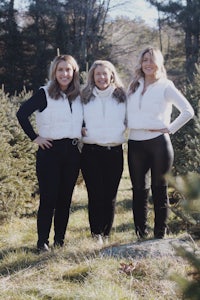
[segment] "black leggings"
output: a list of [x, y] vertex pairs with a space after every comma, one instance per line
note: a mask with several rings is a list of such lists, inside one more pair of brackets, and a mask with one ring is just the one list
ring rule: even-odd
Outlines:
[[128, 163], [129, 169], [132, 185], [134, 189], [141, 190], [150, 188], [150, 184], [153, 187], [166, 186], [167, 184], [165, 176], [170, 170], [172, 166], [173, 162], [174, 154], [172, 145], [168, 134], [165, 134], [149, 140], [138, 141], [130, 140], [128, 142]]

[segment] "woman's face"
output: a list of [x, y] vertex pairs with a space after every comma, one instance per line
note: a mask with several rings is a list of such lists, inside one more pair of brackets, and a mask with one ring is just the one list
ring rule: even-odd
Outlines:
[[111, 76], [112, 76], [111, 72], [107, 67], [98, 65], [100, 66], [97, 66], [94, 71], [94, 81], [97, 88], [101, 90], [104, 90], [110, 85], [111, 81]]
[[73, 68], [71, 64], [65, 61], [60, 61], [62, 62], [59, 62], [56, 69], [56, 73], [55, 75], [58, 82], [60, 86], [61, 90], [63, 90], [63, 91], [67, 89], [73, 78], [73, 74], [74, 74]]
[[146, 53], [145, 53], [142, 59], [142, 65], [141, 63], [142, 70], [145, 75], [146, 78], [146, 76], [151, 77], [155, 77], [157, 69], [157, 67], [152, 58], [152, 55], [148, 52]]

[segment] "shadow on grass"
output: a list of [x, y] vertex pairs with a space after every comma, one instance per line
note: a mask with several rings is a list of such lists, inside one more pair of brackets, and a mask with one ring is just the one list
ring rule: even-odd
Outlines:
[[70, 213], [74, 213], [80, 210], [87, 210], [88, 209], [88, 205], [86, 204], [80, 204], [74, 203], [72, 202], [70, 210]]
[[1, 250], [0, 253], [0, 274], [3, 275], [10, 275], [17, 272], [31, 268], [36, 267], [41, 268], [46, 261], [52, 256], [51, 252], [48, 252], [39, 254], [36, 248], [34, 247], [28, 247], [24, 246], [24, 247], [13, 248], [9, 248]]
[[123, 208], [123, 210], [131, 210], [132, 212], [132, 199], [124, 199], [120, 201], [117, 200], [116, 205], [116, 209]]
[[36, 269], [40, 270], [45, 268], [49, 261], [53, 261], [65, 258], [67, 262], [77, 262], [75, 263], [85, 262], [86, 259], [90, 259], [94, 258], [98, 256], [101, 249], [93, 249], [90, 251], [86, 250], [81, 252], [80, 249], [77, 253], [73, 251], [68, 251], [67, 246], [62, 248], [52, 248], [49, 252], [45, 252], [39, 253], [35, 247], [24, 247], [12, 248], [4, 249], [0, 251], [0, 276], [9, 276], [13, 274], [17, 274], [19, 272], [25, 272], [31, 269]]
[[134, 227], [133, 222], [131, 223], [123, 223], [118, 226], [115, 227], [115, 231], [118, 232], [126, 232], [126, 233], [130, 231], [133, 231], [134, 229]]

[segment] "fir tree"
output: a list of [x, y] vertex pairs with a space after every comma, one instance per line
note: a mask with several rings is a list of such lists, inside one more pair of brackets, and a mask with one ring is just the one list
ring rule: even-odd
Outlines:
[[[35, 148], [20, 129], [16, 116], [16, 112], [18, 108], [20, 100], [24, 95], [10, 99], [3, 89], [0, 92], [0, 101], [1, 105], [0, 116], [0, 129], [1, 133], [0, 146], [0, 154], [1, 158], [0, 163], [0, 188], [1, 192], [0, 197], [0, 206], [1, 216], [8, 217], [14, 213], [17, 214], [25, 214], [33, 211], [35, 204], [32, 198], [32, 193], [36, 188], [37, 184], [35, 174]], [[31, 95], [26, 94], [26, 97]]]
[[195, 117], [191, 120], [172, 137], [172, 142], [174, 146], [175, 153], [174, 168], [173, 170], [176, 175], [186, 174], [190, 172], [200, 173], [200, 113], [199, 103], [200, 95], [200, 67], [197, 67], [197, 72], [192, 83], [184, 87], [183, 93], [186, 97], [193, 107], [195, 112]]

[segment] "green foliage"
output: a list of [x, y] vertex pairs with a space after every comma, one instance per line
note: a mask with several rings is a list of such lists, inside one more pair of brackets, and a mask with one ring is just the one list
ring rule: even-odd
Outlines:
[[186, 174], [189, 172], [193, 172], [200, 173], [200, 136], [199, 131], [200, 133], [200, 109], [199, 105], [200, 93], [200, 67], [196, 67], [197, 71], [193, 82], [189, 84], [184, 87], [183, 92], [186, 97], [193, 107], [195, 112], [195, 116], [193, 120], [190, 121], [173, 136], [172, 135], [172, 140], [174, 147], [175, 151], [174, 174]]
[[16, 12], [14, 9], [14, 1], [1, 1], [0, 8], [0, 32], [1, 36], [0, 59], [0, 66], [1, 64], [0, 73], [0, 81], [4, 83], [5, 90], [10, 92], [10, 93], [14, 94], [16, 90], [22, 90], [23, 86], [23, 72], [21, 66], [23, 66], [22, 46], [22, 42], [21, 35], [17, 22], [16, 16]]
[[188, 300], [199, 300], [200, 298], [200, 259], [195, 255], [189, 252], [182, 248], [178, 248], [180, 249], [177, 249], [177, 254], [190, 263], [191, 267], [191, 269], [187, 274], [188, 279], [182, 277], [177, 275], [173, 275], [171, 278], [178, 283], [178, 284], [182, 291], [183, 295], [183, 299]]
[[175, 202], [175, 205], [171, 205], [170, 207], [174, 214], [179, 217], [183, 221], [182, 228], [186, 227], [188, 232], [195, 238], [200, 238], [200, 201], [199, 203], [200, 197], [200, 175], [196, 173], [188, 173], [187, 175], [181, 176], [171, 177], [168, 179], [170, 184], [173, 188], [175, 190], [174, 194], [176, 194], [177, 198]]
[[[187, 217], [187, 221], [189, 221], [189, 231], [193, 239], [199, 240], [200, 236], [200, 174], [191, 173], [186, 176], [181, 176], [177, 177], [174, 186], [183, 196], [182, 206], [179, 211], [183, 211], [178, 216], [183, 216], [184, 212], [190, 217]], [[179, 285], [183, 294], [183, 299], [194, 300], [200, 300], [200, 261], [198, 247], [194, 242], [195, 247], [196, 245], [197, 254], [189, 252], [182, 248], [176, 249], [178, 255], [189, 262], [191, 267], [189, 272], [187, 272], [187, 277], [185, 278], [177, 274], [172, 276], [172, 279], [176, 281]]]
[[[8, 217], [14, 213], [17, 214], [27, 214], [31, 209], [31, 213], [34, 208], [31, 195], [36, 185], [36, 181], [34, 167], [35, 157], [35, 150], [32, 144], [25, 136], [19, 128], [18, 122], [15, 115], [18, 108], [18, 102], [25, 98], [25, 94], [22, 94], [18, 97], [16, 97], [11, 100], [8, 95], [2, 90], [0, 90], [0, 101], [1, 105], [0, 116], [0, 129], [1, 133], [0, 146], [0, 155], [1, 159], [0, 164], [0, 188], [1, 192], [0, 197], [0, 205], [1, 217]], [[30, 95], [26, 93], [26, 97]]]
[[191, 98], [189, 98], [194, 108], [195, 112], [194, 124], [193, 131], [190, 136], [190, 137], [187, 138], [187, 143], [186, 150], [188, 154], [188, 165], [189, 171], [195, 171], [199, 173], [200, 173], [200, 150], [199, 152], [200, 146], [200, 99], [200, 66], [196, 66], [196, 75], [195, 75], [193, 83], [189, 84], [187, 91], [187, 96]]

